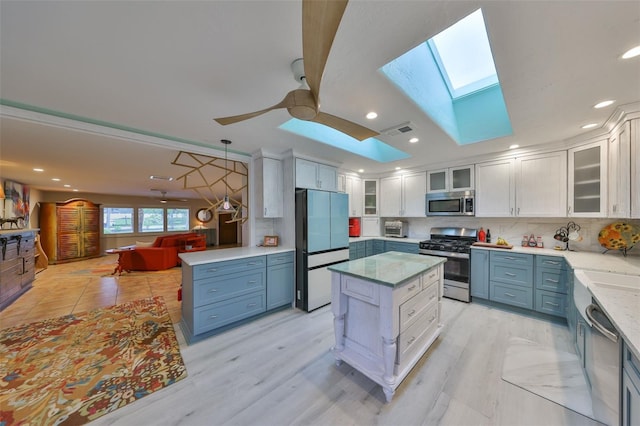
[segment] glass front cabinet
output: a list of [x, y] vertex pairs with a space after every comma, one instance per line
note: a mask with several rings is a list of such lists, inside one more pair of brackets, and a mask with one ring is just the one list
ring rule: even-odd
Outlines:
[[568, 216], [577, 217], [607, 217], [607, 188], [606, 184], [607, 168], [607, 140], [602, 140], [568, 150], [568, 167], [569, 171], [568, 182]]
[[378, 207], [378, 185], [379, 183], [377, 179], [363, 179], [364, 205], [363, 216], [379, 216]]

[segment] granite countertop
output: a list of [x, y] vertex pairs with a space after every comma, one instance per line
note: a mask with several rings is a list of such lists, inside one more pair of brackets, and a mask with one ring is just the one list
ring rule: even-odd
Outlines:
[[330, 271], [342, 273], [391, 287], [397, 286], [446, 261], [446, 259], [441, 257], [429, 256], [397, 252], [392, 251], [380, 254], [333, 265], [328, 267]]
[[[623, 288], [595, 282], [589, 284], [588, 289], [594, 298], [621, 335], [636, 357], [640, 359], [640, 286], [636, 288]], [[615, 274], [612, 278], [615, 280]]]
[[215, 262], [239, 259], [249, 257], [275, 254], [295, 251], [294, 247], [281, 246], [283, 247], [239, 247], [214, 250], [208, 250], [195, 252], [181, 253], [178, 255], [186, 265], [193, 266]]

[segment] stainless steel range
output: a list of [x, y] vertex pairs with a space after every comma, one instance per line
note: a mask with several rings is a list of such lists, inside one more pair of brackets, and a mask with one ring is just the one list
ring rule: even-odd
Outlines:
[[430, 239], [420, 242], [419, 247], [419, 254], [443, 257], [448, 258], [444, 265], [444, 295], [442, 296], [466, 302], [470, 301], [469, 277], [470, 257], [470, 248], [473, 243], [477, 241], [477, 229], [446, 227], [433, 227], [431, 230]]

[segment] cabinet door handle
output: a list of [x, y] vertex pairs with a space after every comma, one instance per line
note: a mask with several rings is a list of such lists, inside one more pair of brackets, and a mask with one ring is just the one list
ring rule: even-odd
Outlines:
[[412, 317], [416, 312], [415, 309], [411, 310], [407, 315], [408, 317]]
[[267, 209], [265, 206], [264, 211], [264, 215], [267, 215]]
[[415, 283], [414, 285], [410, 286], [408, 289], [408, 291], [413, 291], [416, 287]]
[[513, 206], [510, 210], [510, 215], [513, 216]]
[[247, 304], [247, 306], [248, 308], [253, 307], [254, 307], [258, 304], [254, 303], [251, 303]]
[[505, 256], [504, 259], [509, 260], [516, 260], [517, 258], [509, 256]]
[[516, 296], [510, 293], [506, 293], [505, 291], [504, 295], [510, 297], [515, 298]]
[[250, 284], [254, 284], [258, 281], [254, 280], [251, 280], [247, 282]]
[[211, 315], [210, 317], [209, 315], [209, 319], [215, 319], [219, 316], [215, 315]]
[[415, 335], [413, 338], [412, 336], [412, 338], [408, 340], [407, 345], [408, 346], [410, 346], [416, 339]]
[[550, 302], [545, 302], [545, 304], [550, 305], [555, 307], [559, 307], [559, 304], [554, 303]]
[[560, 262], [552, 261], [551, 261], [545, 260], [547, 261], [542, 262], [546, 264], [556, 265], [560, 265]]
[[218, 292], [217, 291], [217, 289], [214, 288], [207, 291], [210, 293]]
[[545, 281], [550, 282], [557, 284], [560, 281], [556, 280], [555, 280], [547, 278], [546, 280], [545, 278]]
[[259, 264], [255, 262], [250, 262], [246, 265], [253, 266]]
[[504, 273], [504, 274], [511, 277], [516, 277], [516, 274], [511, 273], [507, 272]]
[[206, 270], [208, 271], [206, 272], [215, 272], [218, 270], [215, 268], [211, 268]]

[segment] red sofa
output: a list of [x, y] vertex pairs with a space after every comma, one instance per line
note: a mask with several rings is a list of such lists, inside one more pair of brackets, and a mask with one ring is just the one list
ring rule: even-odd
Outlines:
[[181, 263], [177, 253], [206, 250], [206, 236], [194, 233], [186, 233], [184, 234], [176, 234], [157, 237], [153, 244], [149, 247], [137, 247], [119, 253], [119, 269], [127, 271], [155, 271], [173, 268]]

